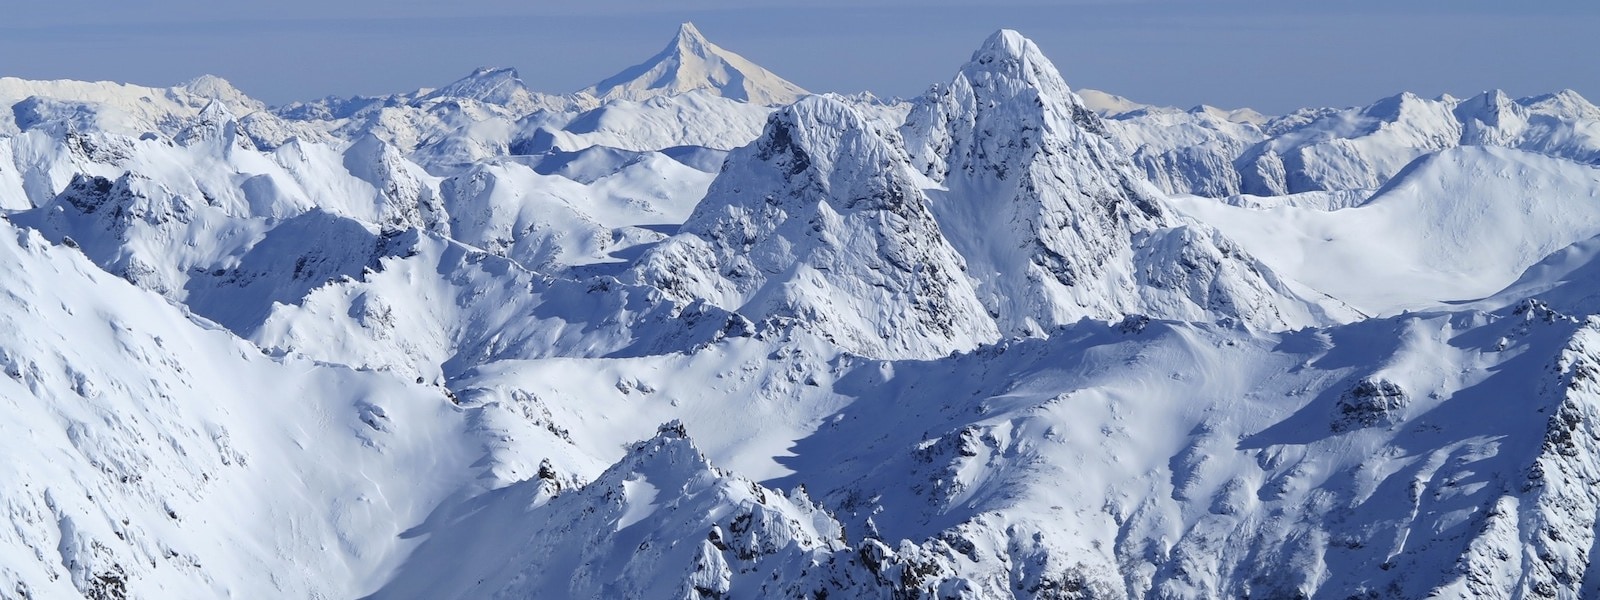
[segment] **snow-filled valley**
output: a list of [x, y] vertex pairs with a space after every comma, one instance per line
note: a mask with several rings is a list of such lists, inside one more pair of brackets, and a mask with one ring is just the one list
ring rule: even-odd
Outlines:
[[436, 89], [269, 106], [208, 75], [171, 88], [0, 77], [0, 456], [0, 598], [718, 598], [1594, 598], [1600, 590], [1600, 187], [1600, 110], [1571, 90], [1518, 99], [1494, 90], [1468, 99], [1401, 94], [1358, 108], [1307, 108], [1288, 114], [1154, 106], [1066, 84], [1070, 76], [1017, 31], [998, 31], [917, 99], [809, 92], [684, 26], [661, 53], [577, 93], [537, 92], [512, 69], [486, 67]]

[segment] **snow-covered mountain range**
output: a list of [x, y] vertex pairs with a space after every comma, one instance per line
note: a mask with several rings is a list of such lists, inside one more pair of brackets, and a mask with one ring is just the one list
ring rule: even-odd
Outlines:
[[0, 598], [1355, 598], [1403, 597], [1585, 598], [1599, 596], [1600, 385], [1600, 110], [1570, 90], [1518, 100], [1496, 91], [1465, 99], [1400, 94], [1361, 108], [1310, 108], [1275, 117], [1244, 110], [1162, 108], [1067, 85], [1063, 71], [1020, 33], [1000, 30], [920, 98], [884, 101], [867, 94], [813, 94], [713, 43], [686, 23], [662, 53], [575, 94], [542, 93], [509, 68], [484, 68], [436, 89], [268, 106], [211, 76], [169, 88], [0, 78], [0, 371]]

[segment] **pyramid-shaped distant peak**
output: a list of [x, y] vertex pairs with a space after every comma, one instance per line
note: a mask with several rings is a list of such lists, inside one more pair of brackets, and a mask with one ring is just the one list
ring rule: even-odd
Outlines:
[[659, 96], [669, 96], [704, 90], [727, 98], [765, 105], [789, 104], [808, 94], [805, 90], [744, 58], [712, 43], [691, 23], [683, 23], [669, 45], [662, 51], [641, 64], [634, 66], [581, 91], [603, 100], [643, 100]]
[[711, 44], [692, 22], [685, 22], [680, 24], [678, 32], [674, 39], [674, 46], [684, 52], [696, 53]]

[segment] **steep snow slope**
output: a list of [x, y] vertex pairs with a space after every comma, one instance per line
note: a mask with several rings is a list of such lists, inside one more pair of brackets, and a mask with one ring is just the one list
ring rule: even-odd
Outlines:
[[433, 505], [467, 479], [476, 444], [463, 436], [464, 422], [439, 389], [408, 385], [394, 378], [299, 360], [270, 360], [249, 344], [188, 317], [165, 300], [105, 274], [70, 248], [52, 246], [37, 234], [0, 222], [0, 263], [9, 276], [0, 279], [0, 358], [6, 377], [0, 379], [0, 454], [0, 490], [8, 527], [0, 528], [0, 592], [11, 598], [122, 598], [251, 595], [348, 598], [373, 590], [410, 545], [400, 534], [426, 516]]
[[1600, 314], [1600, 261], [1600, 238], [1590, 238], [1576, 242], [1549, 255], [1523, 272], [1517, 280], [1491, 296], [1465, 305], [1488, 310], [1494, 310], [1522, 303], [1532, 298], [1556, 310], [1570, 314]]
[[[1561, 378], [1511, 375], [1553, 369], [1575, 375], [1568, 365], [1591, 359], [1593, 330], [1585, 329], [1562, 351], [1575, 327], [1556, 315], [1530, 312], [1494, 317], [1459, 315], [1377, 322], [1268, 340], [1226, 342], [1231, 335], [1153, 323], [1142, 331], [1063, 331], [1051, 341], [1007, 347], [1004, 360], [984, 354], [922, 366], [907, 364], [864, 378], [856, 388], [878, 400], [848, 406], [837, 430], [828, 426], [797, 446], [789, 465], [823, 465], [833, 476], [797, 469], [813, 495], [839, 508], [847, 530], [950, 548], [932, 571], [963, 575], [990, 596], [1003, 596], [1016, 573], [992, 565], [1021, 564], [1018, 547], [1038, 549], [1044, 573], [1098, 596], [1216, 597], [1355, 594], [1419, 597], [1465, 579], [1455, 565], [1481, 553], [1505, 552], [1529, 563], [1484, 565], [1504, 587], [1562, 585], [1570, 594], [1596, 585], [1585, 577], [1559, 583], [1535, 571], [1553, 559], [1522, 555], [1521, 547], [1542, 535], [1536, 525], [1513, 526], [1509, 541], [1484, 531], [1504, 520], [1534, 522], [1560, 515], [1585, 515], [1584, 503], [1564, 508], [1552, 495], [1589, 503], [1587, 490], [1542, 488], [1537, 462], [1568, 460], [1541, 439], [1567, 425], [1548, 416], [1573, 399]], [[1549, 553], [1559, 556], [1587, 546], [1593, 523], [1562, 529], [1575, 534]], [[1559, 486], [1594, 480], [1564, 465]], [[874, 426], [877, 414], [894, 414], [899, 428]], [[1580, 449], [1593, 442], [1581, 433], [1569, 439]], [[1506, 583], [1503, 575], [1525, 572], [1527, 580]], [[1350, 363], [1351, 353], [1376, 361]], [[1572, 574], [1570, 563], [1548, 568]]]
[[760, 105], [790, 104], [808, 92], [759, 66], [708, 41], [692, 23], [681, 24], [677, 34], [665, 49], [645, 62], [625, 70], [580, 92], [605, 100], [643, 100], [654, 97], [681, 94], [697, 90], [708, 90], [719, 96]]
[[[545, 400], [583, 393], [606, 414], [685, 415], [648, 442], [633, 446], [592, 484], [575, 489], [558, 468], [430, 519], [432, 537], [380, 597], [469, 597], [502, 594], [626, 594], [750, 598], [790, 595], [865, 597], [966, 592], [976, 597], [1045, 597], [1069, 589], [1094, 597], [1421, 596], [1452, 590], [1523, 597], [1535, 589], [1576, 598], [1600, 584], [1582, 573], [1593, 532], [1595, 438], [1586, 429], [1592, 402], [1585, 383], [1600, 323], [1583, 324], [1540, 307], [1512, 311], [1423, 315], [1263, 337], [1215, 327], [1131, 319], [1117, 326], [1087, 322], [1054, 331], [1050, 340], [1024, 340], [940, 360], [883, 362], [815, 355], [788, 343], [763, 361], [743, 341], [684, 358], [503, 364], [458, 383], [474, 394], [531, 386]], [[729, 426], [752, 410], [782, 411], [775, 423], [809, 423], [809, 432], [775, 458], [789, 473], [758, 485], [715, 467], [683, 438], [688, 431], [709, 455], [759, 466], [748, 428]], [[814, 383], [770, 378], [789, 361], [814, 370]], [[464, 554], [469, 571], [436, 577], [438, 563]], [[719, 370], [711, 389], [699, 383], [707, 366]], [[593, 373], [581, 383], [557, 372]]]
[[[713, 467], [689, 440], [681, 423], [664, 424], [656, 437], [630, 446], [626, 455], [591, 484], [568, 494], [554, 478], [535, 478], [487, 495], [470, 511], [437, 524], [437, 532], [400, 575], [374, 598], [442, 598], [562, 596], [566, 597], [715, 598], [739, 589], [742, 595], [789, 596], [812, 591], [795, 584], [807, 564], [824, 561], [832, 551], [844, 550], [844, 530], [820, 507], [798, 490], [792, 497]], [[467, 568], [440, 577], [424, 565], [442, 562], [459, 563]], [[771, 573], [741, 567], [757, 558], [788, 567]]]
[[1222, 230], [1275, 269], [1373, 315], [1429, 308], [1445, 301], [1470, 300], [1487, 296], [1512, 283], [1529, 267], [1567, 245], [1600, 234], [1600, 169], [1516, 150], [1488, 147], [1461, 147], [1420, 158], [1359, 207], [1333, 211], [1288, 206], [1259, 210], [1231, 206], [1200, 198], [1173, 199], [1174, 206]]
[[1137, 102], [1121, 96], [1098, 90], [1079, 88], [1077, 92], [1085, 107], [1108, 119], [1133, 114], [1139, 114], [1155, 107]]

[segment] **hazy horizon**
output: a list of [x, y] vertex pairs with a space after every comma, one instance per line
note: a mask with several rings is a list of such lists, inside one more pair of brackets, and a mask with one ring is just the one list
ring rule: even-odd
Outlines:
[[681, 21], [693, 21], [709, 39], [812, 91], [859, 92], [908, 97], [949, 78], [984, 37], [999, 27], [1017, 29], [1037, 42], [1075, 88], [1094, 88], [1155, 105], [1249, 107], [1275, 114], [1306, 106], [1354, 106], [1403, 91], [1461, 96], [1498, 88], [1518, 97], [1572, 88], [1590, 99], [1600, 97], [1600, 73], [1581, 64], [1591, 53], [1586, 38], [1600, 22], [1600, 7], [1569, 0], [1514, 7], [1491, 2], [1428, 0], [1397, 6], [1363, 0], [1332, 6], [1261, 2], [1098, 1], [979, 4], [970, 0], [829, 2], [699, 0], [670, 7], [633, 0], [599, 0], [580, 7], [528, 7], [506, 0], [475, 0], [445, 9], [419, 0], [359, 0], [332, 5], [290, 0], [269, 7], [220, 5], [192, 0], [155, 3], [87, 0], [68, 13], [42, 5], [19, 6], [0, 30], [0, 75], [37, 79], [86, 79], [169, 86], [206, 73], [222, 76], [247, 93], [272, 104], [334, 96], [387, 94], [443, 85], [481, 66], [514, 66], [532, 89], [557, 93], [575, 91], [644, 60], [665, 46]]

